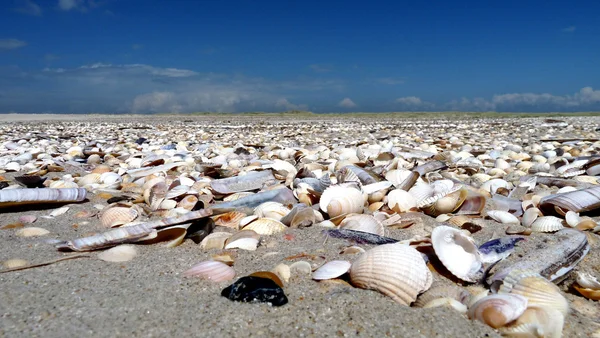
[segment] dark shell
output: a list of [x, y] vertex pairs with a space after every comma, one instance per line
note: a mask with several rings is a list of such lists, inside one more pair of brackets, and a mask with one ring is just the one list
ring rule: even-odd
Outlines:
[[250, 302], [262, 302], [269, 303], [274, 306], [281, 306], [286, 304], [288, 300], [283, 290], [276, 282], [271, 279], [253, 276], [247, 276], [239, 279], [231, 285], [222, 290], [221, 295], [233, 301]]
[[327, 235], [336, 238], [351, 240], [359, 244], [379, 244], [377, 245], [386, 244], [396, 243], [399, 241], [392, 238], [381, 236], [374, 234], [361, 231], [352, 230], [346, 229], [330, 229], [322, 231]]
[[24, 186], [28, 188], [44, 188], [43, 184], [46, 179], [46, 177], [36, 176], [37, 175], [33, 175], [29, 176], [19, 176], [15, 177], [15, 180]]

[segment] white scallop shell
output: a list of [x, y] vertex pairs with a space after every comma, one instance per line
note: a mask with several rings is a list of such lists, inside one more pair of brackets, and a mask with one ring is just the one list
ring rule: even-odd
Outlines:
[[331, 186], [326, 189], [321, 196], [319, 204], [320, 204], [320, 208], [323, 212], [327, 212], [331, 218], [345, 214], [352, 213], [363, 213], [364, 199], [362, 193], [357, 189], [350, 187], [336, 185], [338, 186]]
[[260, 218], [247, 225], [243, 230], [251, 230], [255, 231], [258, 235], [271, 235], [282, 232], [287, 228], [284, 224], [277, 220], [269, 218]]
[[417, 201], [414, 196], [410, 193], [406, 191], [399, 189], [394, 189], [388, 193], [387, 197], [387, 201], [388, 207], [398, 213], [404, 213], [416, 208], [417, 206]]
[[527, 307], [527, 300], [524, 296], [509, 294], [494, 294], [485, 297], [473, 304], [469, 309], [468, 314], [469, 318], [478, 320], [494, 328], [502, 327], [516, 319], [523, 314]]
[[455, 276], [465, 281], [471, 282], [475, 282], [481, 277], [482, 271], [482, 262], [477, 247], [472, 238], [466, 235], [462, 232], [454, 228], [446, 226], [437, 226], [432, 232], [431, 237], [432, 245], [437, 256], [445, 267]]
[[132, 260], [137, 254], [137, 251], [133, 245], [120, 245], [109, 249], [99, 254], [98, 258], [104, 261], [111, 262], [123, 262]]
[[423, 292], [431, 286], [432, 280], [432, 276], [421, 255], [417, 250], [409, 246], [398, 244], [384, 244], [369, 250], [360, 256], [352, 265], [350, 271], [350, 275], [351, 283], [357, 287], [376, 290], [390, 297], [397, 302], [408, 306], [416, 299], [418, 294]]
[[383, 237], [385, 233], [383, 224], [381, 222], [371, 215], [366, 215], [362, 214], [360, 215], [352, 215], [345, 218], [340, 224], [340, 228], [346, 229], [366, 232], [376, 234]]
[[499, 329], [502, 334], [509, 337], [534, 337], [557, 338], [561, 338], [565, 319], [563, 314], [559, 311], [551, 308], [530, 307], [526, 309], [520, 317], [516, 321], [505, 327]]
[[323, 280], [337, 278], [341, 276], [349, 271], [352, 264], [350, 262], [341, 260], [335, 260], [326, 263], [312, 273], [312, 278], [316, 280]]
[[83, 186], [91, 184], [97, 184], [101, 183], [101, 174], [95, 173], [91, 173], [80, 178], [77, 182], [79, 186]]
[[220, 282], [230, 280], [235, 277], [235, 270], [231, 267], [224, 263], [217, 261], [203, 261], [193, 266], [189, 269], [184, 272], [183, 275], [189, 277], [197, 277], [215, 282]]
[[562, 221], [562, 219], [552, 216], [544, 216], [537, 218], [535, 222], [531, 226], [531, 230], [535, 232], [554, 232], [560, 230], [564, 228]]
[[491, 210], [487, 212], [488, 216], [498, 222], [504, 224], [518, 224], [520, 223], [518, 218], [512, 214], [506, 211], [498, 210]]
[[517, 294], [525, 297], [528, 301], [528, 306], [534, 306], [552, 308], [558, 310], [565, 316], [569, 310], [569, 304], [567, 300], [562, 294], [557, 286], [537, 273], [529, 271], [525, 271], [513, 270], [504, 278], [503, 283], [498, 290], [498, 294]]

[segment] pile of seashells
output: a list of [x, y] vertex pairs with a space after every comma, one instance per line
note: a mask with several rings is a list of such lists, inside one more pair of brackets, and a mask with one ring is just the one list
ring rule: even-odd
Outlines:
[[[0, 153], [1, 186], [0, 205], [6, 209], [25, 204], [69, 203], [84, 202], [89, 193], [107, 199], [108, 205], [96, 205], [80, 217], [96, 217], [104, 230], [93, 236], [56, 242], [59, 250], [88, 251], [109, 248], [101, 259], [119, 261], [134, 258], [136, 245], [163, 242], [174, 248], [188, 238], [197, 242], [203, 250], [214, 252], [213, 259], [193, 266], [183, 274], [222, 283], [235, 278], [235, 251], [256, 250], [268, 237], [284, 235], [288, 228], [323, 227], [324, 236], [315, 240], [346, 240], [345, 254], [355, 259], [329, 261], [316, 269], [303, 259], [289, 265], [284, 262], [254, 276], [271, 279], [283, 288], [293, 274], [310, 275], [315, 281], [339, 279], [359, 288], [375, 290], [403, 305], [425, 308], [445, 306], [484, 323], [506, 336], [560, 337], [570, 305], [559, 286], [576, 267], [574, 288], [579, 295], [594, 300], [600, 299], [599, 267], [577, 268], [591, 249], [596, 258], [600, 229], [595, 216], [600, 210], [600, 141], [594, 127], [572, 117], [564, 121], [536, 119], [458, 120], [386, 120], [366, 119], [256, 122], [241, 118], [236, 122], [194, 120], [165, 123], [52, 123], [2, 126]], [[538, 243], [535, 254], [511, 255], [526, 241]], [[42, 236], [45, 229], [26, 227], [18, 230], [22, 236]], [[487, 230], [495, 235], [484, 242], [474, 238]], [[436, 227], [423, 226], [425, 217], [436, 221]]]

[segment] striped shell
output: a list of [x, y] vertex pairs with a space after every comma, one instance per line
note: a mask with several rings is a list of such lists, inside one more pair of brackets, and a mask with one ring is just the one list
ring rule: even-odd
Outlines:
[[254, 209], [254, 214], [260, 218], [269, 218], [274, 219], [279, 221], [291, 211], [282, 204], [278, 202], [266, 202], [261, 204]]
[[562, 294], [556, 285], [534, 272], [526, 271], [513, 270], [510, 274], [506, 276], [498, 291], [498, 294], [518, 294], [528, 299], [528, 306], [534, 306], [548, 308], [552, 308], [560, 311], [565, 316], [569, 310], [569, 304], [567, 300]]
[[376, 290], [390, 297], [395, 301], [399, 303], [407, 306], [416, 300], [417, 295], [425, 291], [431, 286], [432, 280], [432, 276], [421, 255], [417, 250], [411, 247], [399, 244], [385, 244], [374, 248], [361, 255], [352, 265], [350, 271], [350, 275], [351, 283], [360, 288]]
[[536, 219], [531, 226], [532, 231], [537, 232], [554, 232], [563, 229], [564, 227], [562, 223], [562, 219], [552, 216], [543, 216]]
[[520, 317], [527, 308], [527, 300], [524, 296], [509, 294], [493, 294], [485, 297], [476, 302], [469, 309], [468, 316], [472, 319], [476, 319], [496, 329], [505, 325]]
[[331, 218], [350, 213], [363, 213], [364, 199], [360, 190], [350, 187], [343, 186], [337, 185], [339, 186], [330, 186], [322, 194], [319, 202], [321, 210], [328, 213]]
[[133, 221], [138, 217], [138, 213], [136, 209], [123, 207], [111, 207], [102, 212], [101, 218], [101, 222], [104, 227], [116, 227]]
[[504, 336], [513, 337], [534, 337], [559, 338], [563, 336], [562, 333], [565, 319], [563, 314], [559, 311], [551, 308], [528, 307], [518, 319], [509, 325], [499, 329]]
[[235, 277], [235, 270], [231, 267], [224, 263], [217, 261], [205, 261], [197, 264], [193, 266], [182, 274], [187, 277], [197, 277], [215, 282], [219, 282], [231, 280]]
[[269, 218], [260, 218], [247, 225], [243, 230], [251, 230], [255, 231], [258, 235], [271, 235], [282, 232], [287, 228], [284, 224], [279, 221]]

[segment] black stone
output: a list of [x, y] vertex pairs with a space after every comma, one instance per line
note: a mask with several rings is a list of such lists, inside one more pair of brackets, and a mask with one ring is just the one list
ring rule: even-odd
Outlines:
[[264, 302], [269, 303], [274, 306], [280, 306], [286, 304], [288, 300], [284, 293], [283, 289], [279, 286], [272, 279], [251, 276], [247, 276], [239, 279], [231, 285], [222, 290], [221, 295], [233, 301], [252, 302]]

